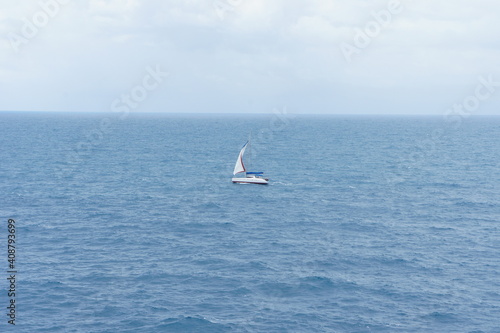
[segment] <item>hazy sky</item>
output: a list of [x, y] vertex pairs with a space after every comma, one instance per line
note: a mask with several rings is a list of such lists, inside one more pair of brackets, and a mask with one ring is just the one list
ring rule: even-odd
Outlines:
[[0, 110], [111, 111], [126, 107], [139, 112], [272, 112], [273, 108], [287, 107], [290, 113], [359, 113], [444, 114], [456, 104], [467, 106], [470, 114], [500, 114], [500, 2], [496, 0], [222, 0], [93, 0], [87, 1], [65, 0], [0, 0]]

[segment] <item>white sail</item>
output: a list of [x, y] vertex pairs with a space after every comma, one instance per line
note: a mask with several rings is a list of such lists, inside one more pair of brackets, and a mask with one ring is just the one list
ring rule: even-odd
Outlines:
[[242, 148], [240, 152], [237, 160], [235, 166], [233, 174], [236, 175], [237, 173], [246, 172], [246, 169], [243, 162], [243, 156], [246, 148], [248, 144], [248, 141]]

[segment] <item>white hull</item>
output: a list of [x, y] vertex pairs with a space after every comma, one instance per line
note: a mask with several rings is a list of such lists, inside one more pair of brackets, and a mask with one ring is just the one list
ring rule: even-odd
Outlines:
[[237, 177], [233, 177], [232, 180], [233, 183], [250, 184], [258, 184], [267, 185], [268, 183], [268, 179], [256, 177], [244, 177], [246, 178], [240, 177], [242, 178]]

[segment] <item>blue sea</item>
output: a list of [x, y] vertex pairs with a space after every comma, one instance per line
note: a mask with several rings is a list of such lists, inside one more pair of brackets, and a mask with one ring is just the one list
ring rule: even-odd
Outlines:
[[[441, 117], [407, 116], [330, 116], [294, 115], [279, 111], [268, 115], [195, 115], [1, 112], [0, 117], [0, 287], [0, 332], [411, 332], [500, 332], [500, 117], [471, 116], [451, 122]], [[252, 144], [246, 154], [248, 169], [265, 172], [270, 181], [269, 186], [232, 184], [230, 180], [238, 152], [251, 134]], [[9, 218], [16, 221], [16, 309], [15, 326], [9, 323], [7, 228]]]

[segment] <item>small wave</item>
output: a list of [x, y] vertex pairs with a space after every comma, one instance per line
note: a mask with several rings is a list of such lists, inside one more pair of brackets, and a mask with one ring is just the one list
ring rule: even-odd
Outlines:
[[463, 201], [458, 201], [454, 203], [454, 205], [459, 207], [474, 208], [484, 208], [484, 209], [488, 208], [492, 208], [496, 207], [496, 204], [492, 202], [491, 203], [485, 202], [479, 202], [467, 201], [461, 200]]
[[347, 288], [349, 289], [355, 286], [355, 284], [344, 281], [334, 281], [328, 277], [312, 276], [299, 279], [299, 283], [289, 283], [277, 282], [260, 284], [259, 291], [269, 297], [284, 298], [294, 297], [303, 295], [318, 294], [322, 295], [326, 292], [335, 289], [343, 289]]
[[451, 231], [455, 231], [455, 229], [450, 227], [441, 227], [431, 226], [433, 227], [429, 227], [429, 230], [433, 232], [440, 232]]
[[273, 186], [275, 185], [288, 186], [292, 186], [296, 184], [290, 182], [276, 181], [272, 181], [272, 179], [269, 183], [269, 185]]
[[433, 183], [431, 183], [430, 186], [440, 188], [468, 188], [468, 186], [465, 186], [461, 184], [455, 183], [436, 182], [435, 182]]
[[217, 212], [221, 212], [225, 210], [219, 205], [213, 202], [209, 202], [203, 204], [194, 206], [193, 208], [198, 211], [204, 211]]
[[202, 332], [211, 333], [228, 332], [231, 330], [231, 326], [214, 323], [204, 318], [198, 317], [186, 317], [182, 316], [177, 318], [171, 318], [163, 320], [162, 323], [154, 328], [155, 332], [157, 328], [157, 330], [163, 332], [178, 332], [195, 333]]
[[125, 310], [115, 306], [106, 305], [102, 309], [94, 311], [94, 315], [98, 317], [110, 317], [114, 318], [114, 317], [123, 315], [127, 312]]
[[448, 323], [455, 323], [457, 322], [459, 318], [457, 318], [454, 314], [450, 313], [434, 312], [430, 313], [430, 314], [423, 316], [423, 318], [429, 320], [429, 319], [441, 322]]

